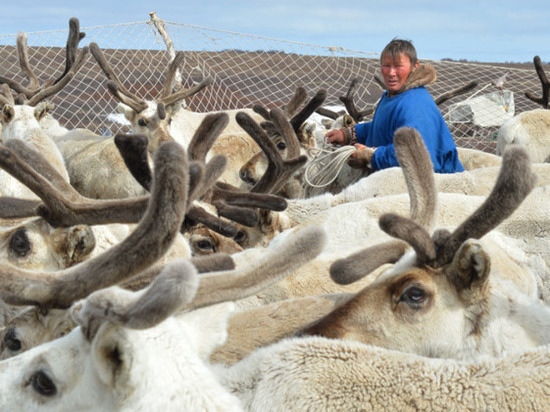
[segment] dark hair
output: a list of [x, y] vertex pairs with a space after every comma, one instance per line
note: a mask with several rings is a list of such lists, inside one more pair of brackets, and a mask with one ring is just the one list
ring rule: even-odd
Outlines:
[[380, 55], [380, 59], [386, 55], [390, 55], [394, 59], [400, 54], [402, 53], [408, 56], [413, 67], [418, 61], [416, 49], [415, 48], [410, 40], [405, 40], [397, 38], [394, 38], [387, 44]]

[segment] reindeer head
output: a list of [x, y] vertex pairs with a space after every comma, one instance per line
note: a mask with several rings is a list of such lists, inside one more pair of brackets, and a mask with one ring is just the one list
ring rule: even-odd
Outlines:
[[84, 260], [91, 254], [95, 246], [95, 236], [90, 227], [85, 225], [78, 225], [65, 228], [55, 228], [48, 224], [41, 218], [26, 221], [14, 226], [0, 229], [0, 260], [5, 263], [22, 268], [54, 271], [66, 268]]
[[90, 51], [108, 79], [107, 87], [111, 94], [120, 102], [119, 109], [131, 124], [133, 133], [147, 136], [149, 143], [148, 147], [152, 154], [161, 142], [173, 139], [168, 128], [173, 119], [181, 108], [181, 101], [197, 93], [212, 83], [212, 79], [208, 78], [190, 89], [183, 89], [176, 92], [172, 91], [177, 70], [182, 63], [184, 58], [183, 52], [178, 52], [171, 63], [166, 73], [164, 85], [158, 98], [153, 101], [147, 101], [130, 92], [121, 82], [107, 61], [102, 51], [96, 43], [90, 43]]

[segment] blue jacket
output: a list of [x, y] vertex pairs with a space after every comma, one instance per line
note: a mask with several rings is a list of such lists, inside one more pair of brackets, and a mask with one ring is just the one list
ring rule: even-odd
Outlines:
[[393, 140], [394, 132], [399, 128], [405, 126], [415, 128], [421, 135], [430, 154], [434, 167], [434, 171], [438, 173], [451, 173], [465, 171], [459, 160], [455, 144], [451, 134], [439, 110], [432, 97], [426, 88], [422, 86], [405, 91], [390, 98], [385, 91], [377, 107], [372, 121], [355, 125], [355, 129], [358, 143], [377, 148], [371, 162], [373, 170], [378, 170], [398, 166]]

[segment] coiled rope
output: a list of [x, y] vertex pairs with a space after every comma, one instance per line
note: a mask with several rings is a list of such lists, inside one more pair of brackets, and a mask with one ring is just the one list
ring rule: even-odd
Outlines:
[[330, 144], [325, 144], [320, 148], [309, 148], [307, 151], [309, 156], [313, 158], [305, 168], [304, 177], [304, 183], [314, 188], [323, 188], [335, 181], [344, 165], [352, 154], [357, 149], [353, 146], [344, 146], [337, 148]]

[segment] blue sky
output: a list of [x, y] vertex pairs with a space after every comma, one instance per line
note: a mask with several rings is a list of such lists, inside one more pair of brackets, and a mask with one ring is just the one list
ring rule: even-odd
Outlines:
[[321, 0], [313, 1], [306, 0], [254, 1], [237, 0], [217, 1], [201, 0], [155, 1], [99, 0], [84, 2], [50, 0], [46, 1], [27, 0], [22, 3], [8, 2], [2, 6], [3, 19], [0, 28], [0, 35], [49, 30], [67, 29], [69, 17], [79, 17], [81, 27], [144, 21], [149, 20], [149, 12], [155, 11], [159, 17], [167, 21], [324, 46], [336, 46], [354, 50], [379, 52], [392, 37], [411, 39], [415, 45], [420, 58], [433, 59], [449, 58], [485, 62], [531, 62], [536, 54], [545, 62], [550, 61], [550, 1], [500, 1], [466, 0], [450, 2], [417, 0], [413, 1], [394, 0], [390, 2], [380, 1], [350, 0], [341, 2]]

